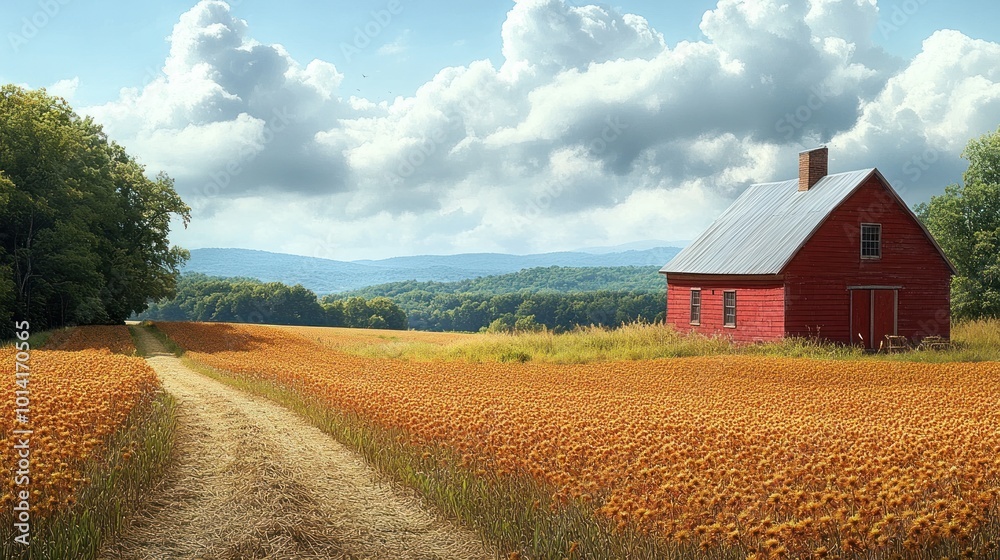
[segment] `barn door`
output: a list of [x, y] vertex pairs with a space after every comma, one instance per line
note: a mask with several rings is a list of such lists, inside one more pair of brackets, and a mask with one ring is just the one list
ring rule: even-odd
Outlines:
[[851, 292], [851, 345], [859, 345], [866, 348], [871, 348], [872, 333], [871, 332], [871, 290], [859, 289], [853, 289]]
[[872, 344], [875, 349], [879, 348], [881, 344], [886, 342], [885, 335], [896, 335], [896, 304], [897, 290], [877, 289], [872, 291], [873, 295], [873, 325], [872, 323], [873, 335]]
[[891, 288], [859, 288], [851, 290], [851, 340], [853, 345], [860, 345], [867, 349], [877, 350], [885, 341], [885, 335], [897, 335], [897, 304], [898, 290]]

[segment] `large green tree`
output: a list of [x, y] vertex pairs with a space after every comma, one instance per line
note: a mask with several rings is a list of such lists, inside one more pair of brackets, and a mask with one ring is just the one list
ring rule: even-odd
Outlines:
[[929, 203], [919, 205], [915, 210], [956, 267], [958, 274], [952, 282], [952, 315], [958, 319], [969, 319], [1000, 316], [1000, 127], [996, 132], [971, 140], [961, 155], [970, 162], [962, 183], [949, 185], [942, 195], [932, 197]]
[[[6, 246], [0, 245], [0, 325], [10, 325], [15, 303], [15, 285], [11, 263], [12, 259], [6, 250]], [[0, 208], [6, 208], [13, 194], [14, 185], [4, 174], [0, 169]], [[4, 327], [0, 326], [1, 333]]]
[[0, 300], [0, 337], [10, 333], [10, 316], [31, 321], [32, 328], [47, 328], [70, 324], [116, 323], [145, 308], [147, 301], [172, 296], [179, 267], [188, 252], [169, 245], [168, 237], [171, 221], [177, 216], [186, 227], [191, 212], [174, 190], [170, 178], [162, 174], [152, 179], [146, 176], [144, 168], [120, 146], [108, 140], [102, 129], [89, 118], [80, 118], [63, 99], [50, 96], [43, 90], [28, 90], [10, 85], [0, 88]]

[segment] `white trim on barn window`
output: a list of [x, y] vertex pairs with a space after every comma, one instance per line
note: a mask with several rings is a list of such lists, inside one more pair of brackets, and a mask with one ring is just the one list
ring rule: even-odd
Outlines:
[[702, 304], [701, 292], [701, 288], [692, 288], [690, 298], [690, 325], [700, 325], [701, 308]]
[[736, 327], [736, 308], [737, 302], [735, 289], [728, 291], [723, 291], [723, 326], [734, 328]]
[[873, 223], [862, 223], [860, 229], [860, 257], [863, 259], [880, 259], [882, 254], [881, 251], [882, 229], [881, 224]]

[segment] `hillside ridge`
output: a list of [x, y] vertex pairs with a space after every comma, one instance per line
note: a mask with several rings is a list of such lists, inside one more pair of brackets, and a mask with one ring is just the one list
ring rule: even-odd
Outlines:
[[582, 268], [639, 266], [644, 267], [660, 267], [680, 251], [678, 247], [660, 247], [646, 250], [630, 250], [600, 254], [570, 251], [524, 255], [496, 253], [474, 253], [451, 255], [431, 255], [400, 257], [376, 260], [343, 261], [247, 249], [207, 248], [191, 250], [191, 258], [182, 268], [182, 273], [201, 273], [209, 276], [255, 278], [265, 282], [281, 282], [289, 285], [300, 284], [320, 295], [339, 293], [395, 282], [452, 282], [511, 273], [527, 269], [553, 267]]

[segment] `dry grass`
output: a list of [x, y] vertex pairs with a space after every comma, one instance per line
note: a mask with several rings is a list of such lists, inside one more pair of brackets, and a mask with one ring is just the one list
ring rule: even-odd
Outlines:
[[399, 357], [424, 354], [431, 355], [443, 348], [479, 340], [481, 335], [466, 333], [389, 330], [375, 329], [360, 329], [329, 327], [273, 326], [301, 336], [324, 348], [355, 354], [377, 353], [384, 356]]
[[548, 331], [517, 333], [490, 333], [470, 334], [403, 331], [367, 331], [359, 329], [327, 329], [316, 327], [287, 328], [326, 348], [368, 358], [387, 358], [426, 362], [458, 360], [473, 363], [501, 362], [587, 363], [733, 354], [801, 358], [905, 361], [938, 363], [1000, 360], [1000, 320], [983, 320], [958, 324], [953, 328], [952, 347], [947, 350], [924, 350], [893, 354], [868, 354], [857, 348], [807, 339], [793, 338], [762, 344], [735, 344], [727, 339], [680, 332], [661, 325], [633, 324], [614, 329], [586, 327], [559, 334]]
[[362, 357], [400, 359], [427, 362], [443, 360], [460, 360], [475, 363], [540, 361], [552, 363], [587, 363], [597, 361], [636, 360], [716, 354], [727, 351], [731, 346], [724, 340], [698, 336], [682, 335], [670, 329], [643, 324], [634, 324], [615, 329], [586, 327], [559, 334], [548, 331], [512, 333], [438, 333], [411, 331], [374, 331], [370, 333], [362, 329], [335, 329], [291, 327], [286, 328], [326, 348]]
[[[985, 355], [994, 356], [1000, 351], [1000, 319], [984, 319], [980, 320], [962, 322], [953, 326], [952, 333], [952, 341], [959, 346], [969, 350], [981, 352]], [[997, 359], [995, 356], [990, 359]]]

